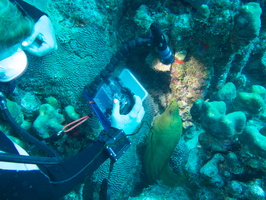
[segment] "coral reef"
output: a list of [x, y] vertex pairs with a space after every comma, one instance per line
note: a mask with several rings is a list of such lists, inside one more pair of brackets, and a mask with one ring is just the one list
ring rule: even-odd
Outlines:
[[46, 103], [47, 103], [54, 107], [54, 108], [58, 109], [60, 107], [59, 103], [57, 99], [51, 96], [46, 98], [45, 97]]
[[[199, 136], [199, 143], [205, 146], [209, 146], [211, 140], [213, 144], [217, 144], [217, 146], [212, 145], [213, 151], [216, 151], [229, 148], [237, 139], [238, 135], [242, 133], [246, 123], [246, 117], [244, 113], [239, 111], [240, 112], [234, 112], [226, 114], [226, 105], [223, 101], [205, 102], [201, 100], [197, 100], [194, 104], [191, 109], [191, 113], [195, 121], [199, 121], [206, 133], [204, 133]], [[215, 139], [217, 139], [221, 142], [215, 142]], [[219, 143], [221, 146], [217, 147]], [[196, 115], [193, 114], [196, 113]]]
[[189, 57], [191, 58], [186, 58], [184, 63], [180, 64], [176, 62], [172, 64], [171, 71], [171, 80], [170, 85], [171, 91], [171, 95], [178, 99], [179, 103], [180, 110], [180, 114], [182, 118], [184, 127], [188, 127], [190, 125], [189, 121], [192, 119], [190, 115], [189, 110], [195, 100], [200, 98], [204, 98], [206, 96], [205, 91], [210, 81], [211, 74], [207, 69], [205, 65], [197, 60], [193, 57]]
[[206, 5], [209, 1], [210, 0], [197, 0], [199, 1], [195, 0], [184, 0], [187, 2], [194, 8], [198, 9], [199, 8], [204, 4]]
[[31, 120], [35, 117], [36, 117], [36, 113], [37, 113], [41, 104], [41, 102], [39, 98], [31, 91], [30, 92], [26, 92], [22, 90], [19, 88], [17, 88], [13, 97], [12, 98], [14, 101], [18, 103], [21, 107], [23, 112], [26, 119]]
[[[177, 81], [173, 78], [176, 82], [172, 88], [176, 86], [182, 87], [182, 91], [191, 85], [190, 82], [200, 85], [191, 89], [190, 93], [200, 95], [204, 98], [210, 96], [224, 85], [227, 81], [231, 81], [238, 87], [243, 87], [246, 83], [246, 77], [243, 72], [254, 49], [257, 42], [264, 42], [263, 37], [258, 39], [261, 27], [261, 4], [253, 2], [245, 4], [239, 1], [217, 1], [214, 0], [210, 1], [184, 1], [190, 4], [194, 9], [188, 10], [185, 3], [176, 5], [169, 5], [161, 8], [159, 3], [155, 6], [148, 6], [144, 4], [139, 7], [134, 18], [136, 24], [141, 28], [147, 30], [152, 21], [157, 21], [166, 32], [170, 39], [170, 43], [175, 51], [185, 51], [189, 52], [188, 57], [185, 62], [189, 61], [190, 56], [194, 58], [194, 63], [202, 63], [202, 67], [197, 68], [197, 65], [190, 63], [202, 77], [197, 80], [197, 77], [189, 74], [182, 74], [186, 80], [183, 84]], [[188, 108], [192, 105], [188, 100], [184, 100]], [[191, 66], [189, 64], [184, 67], [189, 70]], [[244, 33], [251, 34], [246, 36], [242, 34], [242, 28]], [[184, 11], [191, 12], [189, 15]], [[204, 86], [199, 90], [201, 84]], [[264, 47], [259, 52], [263, 52]], [[249, 25], [245, 26], [246, 22]]]
[[233, 104], [233, 109], [236, 110], [242, 110], [246, 115], [250, 117], [252, 116], [261, 114], [265, 112], [265, 88], [261, 86], [255, 85], [254, 84], [251, 88], [251, 92], [239, 92]]
[[[140, 36], [148, 36], [150, 32], [149, 27], [152, 22], [158, 22], [175, 56], [175, 62], [170, 66], [164, 66], [156, 61], [156, 52], [149, 47], [133, 52], [128, 61], [118, 66], [131, 68], [152, 96], [146, 106], [146, 121], [150, 124], [155, 114], [168, 106], [173, 97], [177, 98], [184, 129], [183, 136], [178, 128], [175, 132], [177, 139], [169, 142], [164, 130], [158, 131], [158, 142], [165, 142], [172, 147], [167, 150], [156, 149], [160, 144], [152, 146], [155, 155], [166, 163], [172, 173], [182, 181], [180, 185], [173, 187], [165, 186], [163, 175], [151, 168], [150, 180], [163, 180], [147, 187], [147, 177], [142, 176], [144, 165], [149, 166], [148, 159], [144, 158], [144, 142], [149, 132], [149, 127], [145, 124], [132, 139], [132, 145], [128, 151], [115, 165], [109, 181], [114, 199], [173, 199], [177, 197], [181, 199], [265, 199], [266, 181], [265, 173], [266, 159], [265, 137], [266, 133], [266, 88], [266, 13], [266, 5], [264, 0], [249, 1], [245, 0], [182, 0], [178, 1], [124, 0], [84, 0], [51, 0], [45, 1], [25, 0], [49, 14], [55, 28], [58, 45], [58, 50], [41, 58], [37, 58], [29, 55], [29, 66], [27, 71], [18, 81], [18, 89], [11, 99], [19, 105], [9, 102], [10, 109], [20, 124], [27, 128], [33, 135], [37, 133], [30, 128], [32, 122], [42, 138], [62, 129], [63, 113], [67, 115], [66, 120], [78, 119], [77, 113], [81, 116], [87, 115], [90, 110], [81, 94], [83, 87], [94, 79], [109, 61], [111, 56], [121, 44]], [[64, 135], [62, 139], [53, 143], [57, 150], [65, 156], [73, 155], [87, 145], [89, 139], [94, 139], [102, 128], [96, 118], [91, 118], [86, 124], [87, 128], [76, 129], [77, 135]], [[77, 194], [73, 191], [66, 199], [77, 198], [89, 199], [93, 195], [97, 196], [102, 180], [108, 176], [109, 163], [107, 162], [87, 181]], [[1, 129], [10, 134], [10, 128], [1, 121]], [[155, 165], [164, 170], [166, 167], [157, 160]], [[138, 197], [135, 191], [146, 187]], [[41, 112], [39, 118], [37, 112], [39, 108]], [[179, 129], [181, 121], [178, 117]], [[161, 119], [167, 120], [168, 116]]]
[[152, 185], [147, 188], [145, 188], [143, 192], [137, 197], [130, 197], [129, 200], [144, 200], [148, 199], [152, 200], [163, 199], [173, 199], [177, 196], [179, 200], [191, 200], [189, 192], [188, 192], [182, 187], [175, 187], [175, 188], [167, 186], [159, 182], [159, 183]]
[[[11, 115], [18, 124], [23, 125], [26, 123], [24, 119], [24, 114], [20, 105], [15, 102], [8, 99], [6, 99], [7, 101], [7, 107]], [[4, 117], [1, 114], [0, 120], [1, 118], [0, 129], [2, 131], [8, 135], [13, 135], [15, 134], [13, 129], [12, 129], [10, 124], [6, 121]]]
[[231, 105], [233, 101], [236, 97], [236, 93], [237, 93], [235, 85], [231, 82], [228, 82], [218, 91], [212, 94], [210, 101], [221, 101], [225, 102], [227, 107]]
[[235, 23], [236, 29], [236, 35], [243, 38], [250, 40], [254, 39], [254, 38], [259, 36], [259, 34], [261, 26], [261, 22], [260, 17], [262, 13], [262, 10], [259, 3], [251, 2], [249, 2], [249, 3], [241, 7], [241, 8], [238, 15], [237, 15], [235, 20], [236, 24]]
[[220, 154], [215, 154], [210, 161], [208, 161], [205, 165], [204, 164], [200, 170], [200, 174], [203, 178], [204, 180], [205, 178], [208, 183], [209, 184], [214, 185], [214, 186], [219, 188], [224, 187], [224, 182], [220, 174], [218, 166], [220, 166], [218, 165], [224, 161], [224, 157]]
[[244, 131], [240, 136], [239, 139], [242, 145], [243, 143], [244, 147], [244, 148], [248, 148], [247, 150], [253, 154], [257, 156], [259, 156], [265, 159], [266, 159], [266, 137], [259, 132], [256, 127], [252, 126], [247, 126]]
[[[212, 98], [214, 101], [207, 102], [202, 99], [196, 100], [191, 108], [191, 114], [194, 122], [194, 126], [187, 129], [182, 137], [184, 142], [183, 146], [177, 145], [174, 153], [171, 159], [171, 166], [176, 174], [180, 174], [186, 177], [182, 180], [190, 179], [182, 184], [195, 189], [194, 198], [199, 199], [203, 198], [202, 193], [213, 199], [224, 199], [228, 198], [245, 199], [262, 199], [266, 197], [264, 188], [265, 186], [265, 149], [265, 136], [263, 132], [265, 120], [264, 113], [262, 112], [250, 116], [250, 112], [245, 112], [248, 106], [253, 106], [256, 112], [256, 108], [248, 98], [242, 101], [247, 104], [236, 111], [233, 106], [228, 110], [226, 109], [227, 105], [237, 105], [239, 101], [238, 96], [242, 93], [246, 93], [247, 90], [259, 96], [265, 102], [263, 98], [265, 93], [265, 88], [259, 85], [254, 85], [245, 91], [236, 91], [233, 83], [227, 83], [224, 87], [217, 91]], [[230, 88], [230, 90], [225, 89]]]

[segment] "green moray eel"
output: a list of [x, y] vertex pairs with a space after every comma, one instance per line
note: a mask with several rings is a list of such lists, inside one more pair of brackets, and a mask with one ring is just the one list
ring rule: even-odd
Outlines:
[[147, 140], [147, 144], [144, 157], [144, 167], [145, 173], [150, 182], [153, 182], [157, 180], [162, 180], [165, 184], [172, 185], [176, 183], [178, 178], [176, 174], [173, 173], [169, 165], [169, 160], [182, 134], [182, 122], [179, 114], [179, 110], [177, 100], [173, 99], [163, 114], [162, 114], [154, 120], [154, 123], [151, 129]]

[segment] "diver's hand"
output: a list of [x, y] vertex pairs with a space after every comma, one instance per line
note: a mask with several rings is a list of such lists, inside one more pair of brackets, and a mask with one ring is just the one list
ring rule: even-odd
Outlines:
[[42, 56], [56, 49], [57, 49], [57, 45], [53, 27], [51, 22], [49, 18], [45, 15], [43, 15], [35, 24], [33, 33], [27, 39], [22, 42], [23, 47], [24, 45], [25, 50], [37, 56]]
[[118, 129], [122, 129], [127, 135], [132, 134], [142, 120], [145, 113], [144, 109], [142, 105], [142, 102], [139, 96], [134, 95], [135, 104], [134, 105], [131, 111], [126, 115], [121, 115], [120, 112], [120, 107], [119, 100], [115, 99], [114, 98], [114, 103], [111, 118], [111, 126]]

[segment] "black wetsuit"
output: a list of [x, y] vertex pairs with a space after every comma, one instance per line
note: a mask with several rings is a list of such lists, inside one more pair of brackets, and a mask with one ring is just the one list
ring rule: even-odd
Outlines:
[[[105, 144], [99, 141], [96, 141], [84, 150], [73, 157], [70, 158], [57, 165], [45, 166], [37, 165], [41, 170], [31, 170], [27, 171], [17, 170], [6, 170], [0, 169], [0, 199], [3, 200], [19, 200], [17, 199], [26, 200], [52, 200], [61, 198], [72, 190], [76, 186], [81, 183], [86, 177], [94, 172], [109, 156], [107, 152], [102, 150]], [[0, 150], [18, 155], [18, 152], [14, 145], [6, 136], [3, 132], [0, 132]], [[0, 167], [1, 169], [1, 162]]]
[[10, 2], [12, 2], [17, 5], [18, 9], [21, 11], [24, 16], [30, 16], [36, 23], [40, 17], [44, 15], [46, 15], [46, 13], [45, 13], [33, 6], [21, 0], [10, 0]]
[[[95, 171], [105, 160], [109, 158], [109, 154], [104, 149], [105, 143], [99, 140], [95, 140], [92, 144], [76, 155], [66, 160], [59, 164], [47, 166], [43, 165], [38, 165], [40, 170], [31, 170], [27, 171], [2, 169], [0, 162], [0, 200], [17, 200], [19, 199], [24, 200], [52, 200], [61, 198], [72, 190], [85, 179], [85, 177]], [[22, 11], [24, 15], [29, 15], [36, 21], [45, 13], [26, 3], [20, 0], [10, 1], [16, 3], [19, 9]], [[19, 154], [13, 143], [8, 139], [4, 133], [0, 131], [0, 150], [8, 153]]]

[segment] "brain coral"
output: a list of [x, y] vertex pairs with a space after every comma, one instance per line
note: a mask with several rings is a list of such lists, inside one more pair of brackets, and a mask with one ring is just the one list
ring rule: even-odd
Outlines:
[[[63, 107], [70, 105], [74, 105], [78, 112], [84, 111], [84, 106], [85, 100], [82, 95], [83, 87], [91, 82], [94, 78], [105, 66], [109, 61], [112, 54], [116, 49], [116, 44], [109, 45], [112, 36], [105, 28], [110, 28], [107, 24], [100, 23], [108, 17], [99, 13], [96, 5], [97, 1], [65, 1], [61, 0], [40, 2], [33, 0], [26, 1], [36, 6], [48, 14], [54, 26], [58, 46], [57, 50], [41, 58], [28, 55], [29, 61], [29, 65], [26, 72], [19, 81], [19, 86], [24, 90], [29, 91], [33, 91], [41, 101], [45, 98], [52, 96], [59, 100]], [[68, 16], [77, 14], [85, 19], [92, 14], [97, 20], [91, 17], [89, 22], [81, 26], [73, 25], [70, 18], [65, 15], [65, 12], [75, 9], [75, 13], [68, 12]], [[91, 10], [96, 12], [89, 12]]]
[[[76, 104], [84, 86], [90, 82], [105, 66], [105, 64], [109, 61], [111, 49], [108, 47], [108, 43], [102, 35], [98, 26], [88, 26], [85, 28], [81, 28], [78, 30], [73, 31], [67, 29], [63, 30], [58, 36], [60, 40], [58, 44], [58, 50], [48, 55], [41, 58], [31, 57], [29, 59], [29, 67], [27, 71], [20, 81], [20, 86], [25, 89], [29, 89], [33, 90], [37, 93], [46, 97], [53, 96], [61, 101], [59, 102], [69, 105], [71, 101], [72, 106]], [[66, 34], [70, 39], [64, 38]]]

